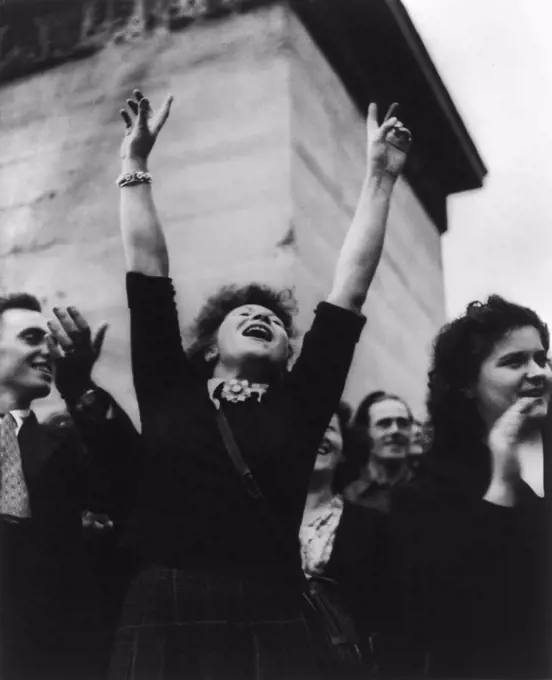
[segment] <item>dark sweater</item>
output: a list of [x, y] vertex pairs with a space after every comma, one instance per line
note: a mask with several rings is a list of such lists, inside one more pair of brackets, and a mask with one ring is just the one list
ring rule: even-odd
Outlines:
[[[171, 279], [130, 273], [127, 278], [128, 301], [131, 312], [131, 340], [133, 373], [147, 455], [145, 482], [134, 526], [143, 554], [148, 560], [175, 566], [197, 563], [246, 566], [275, 565], [280, 559], [280, 551], [252, 500], [246, 494], [221, 439], [215, 420], [215, 408], [209, 397], [205, 381], [194, 372], [183, 351]], [[293, 368], [279, 384], [271, 386], [260, 403], [254, 400], [236, 404], [224, 403], [223, 407], [243, 456], [286, 530], [296, 539], [301, 521], [307, 489], [318, 446], [332, 414], [336, 411], [344, 386], [356, 343], [365, 321], [364, 317], [328, 303], [320, 303], [311, 329], [305, 337], [301, 353]]]
[[324, 571], [324, 576], [333, 579], [339, 583], [343, 597], [354, 620], [359, 639], [366, 657], [372, 634], [388, 631], [395, 605], [396, 590], [388, 577], [392, 558], [387, 517], [378, 511], [345, 501], [343, 512], [336, 532], [331, 555]]
[[550, 677], [549, 654], [547, 650], [548, 569], [545, 503], [524, 484], [522, 502], [517, 508], [505, 508], [491, 504], [441, 480], [437, 484], [429, 481], [400, 490], [393, 500], [391, 519], [401, 553], [397, 564], [402, 570], [405, 633], [420, 653], [418, 660], [432, 678], [525, 678]]

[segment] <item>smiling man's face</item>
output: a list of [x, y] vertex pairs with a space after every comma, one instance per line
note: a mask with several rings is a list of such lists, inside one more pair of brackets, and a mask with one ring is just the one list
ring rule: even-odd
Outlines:
[[390, 460], [405, 459], [409, 451], [411, 433], [412, 419], [404, 403], [397, 399], [391, 398], [371, 404], [369, 415], [370, 422], [368, 433], [372, 443], [372, 455], [379, 459]]
[[5, 311], [0, 317], [0, 387], [10, 392], [14, 396], [18, 408], [27, 408], [34, 399], [45, 397], [50, 393], [53, 376], [53, 361], [48, 343], [49, 331], [45, 317], [39, 312], [26, 309], [14, 308]]

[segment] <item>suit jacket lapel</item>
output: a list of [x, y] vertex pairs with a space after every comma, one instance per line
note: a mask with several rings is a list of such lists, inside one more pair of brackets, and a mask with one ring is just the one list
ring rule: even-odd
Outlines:
[[32, 413], [24, 422], [20, 430], [18, 437], [19, 444], [24, 475], [29, 490], [35, 487], [41, 477], [41, 473], [57, 447], [57, 442], [54, 437], [49, 436], [45, 428], [41, 427], [37, 420], [35, 415]]

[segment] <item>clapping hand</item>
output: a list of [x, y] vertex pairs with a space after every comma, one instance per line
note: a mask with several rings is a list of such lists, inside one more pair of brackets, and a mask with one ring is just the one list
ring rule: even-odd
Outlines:
[[66, 308], [54, 308], [54, 313], [57, 319], [57, 323], [53, 321], [48, 322], [52, 340], [51, 349], [55, 359], [56, 367], [55, 375], [56, 385], [61, 395], [68, 401], [76, 401], [90, 386], [92, 369], [100, 355], [108, 325], [107, 323], [102, 323], [93, 335], [88, 323], [76, 308], [71, 306]]
[[159, 134], [169, 116], [173, 98], [171, 94], [167, 96], [158, 111], [154, 113], [148, 99], [138, 90], [133, 90], [134, 99], [127, 99], [127, 106], [135, 117], [134, 121], [127, 109], [121, 109], [121, 115], [126, 127], [125, 135], [121, 147], [121, 156], [123, 160], [137, 161], [145, 164]]
[[498, 504], [509, 505], [515, 503], [515, 490], [521, 475], [519, 452], [520, 437], [528, 417], [539, 398], [533, 397], [522, 397], [513, 403], [495, 422], [488, 436], [487, 443], [491, 453], [492, 463], [492, 473], [491, 482], [485, 498]]
[[404, 166], [411, 144], [411, 133], [395, 115], [399, 104], [393, 103], [388, 111], [382, 124], [378, 123], [378, 111], [376, 103], [371, 103], [368, 110], [367, 123], [367, 164], [368, 174], [377, 177], [384, 176], [394, 180], [398, 177]]
[[493, 459], [501, 470], [506, 466], [509, 470], [513, 464], [511, 459], [515, 453], [525, 422], [533, 407], [539, 399], [535, 397], [523, 397], [516, 400], [496, 421], [491, 429], [488, 438], [488, 445], [493, 457]]

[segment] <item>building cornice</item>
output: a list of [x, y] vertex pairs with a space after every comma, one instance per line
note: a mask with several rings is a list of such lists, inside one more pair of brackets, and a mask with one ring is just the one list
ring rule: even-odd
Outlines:
[[405, 173], [424, 206], [442, 232], [447, 231], [446, 197], [451, 194], [480, 188], [487, 171], [485, 165], [401, 0], [292, 0], [291, 4], [337, 73], [360, 110], [365, 113], [371, 99], [377, 102], [383, 110], [395, 100], [401, 104], [401, 118], [413, 130], [414, 144]]

